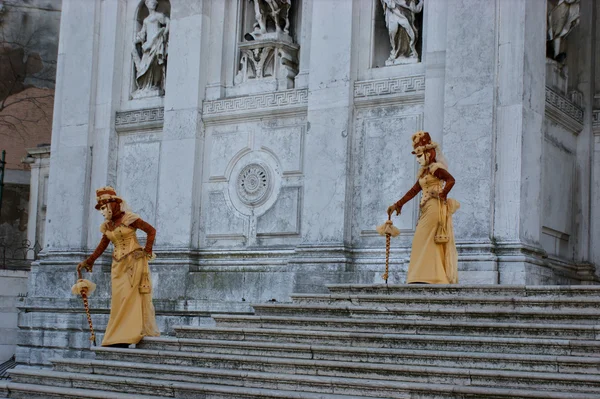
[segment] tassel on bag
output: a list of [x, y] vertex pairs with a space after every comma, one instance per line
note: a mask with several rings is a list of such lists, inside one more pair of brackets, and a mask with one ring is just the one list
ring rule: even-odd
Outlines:
[[[442, 201], [438, 196], [439, 208], [439, 216], [437, 230], [435, 235], [434, 240], [436, 244], [444, 244], [449, 241], [449, 237], [447, 231], [447, 214], [445, 219], [443, 216], [442, 207]], [[444, 206], [448, 206], [445, 203]]]

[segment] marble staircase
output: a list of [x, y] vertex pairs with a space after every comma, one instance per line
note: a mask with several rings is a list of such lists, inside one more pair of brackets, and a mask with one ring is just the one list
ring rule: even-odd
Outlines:
[[147, 338], [135, 349], [93, 348], [95, 359], [53, 358], [53, 369], [18, 368], [12, 371], [10, 382], [0, 382], [0, 397], [19, 398], [301, 398], [409, 398], [413, 399], [480, 398], [599, 399], [600, 393], [600, 286], [519, 286], [329, 285], [330, 294], [295, 294], [291, 303], [256, 304], [253, 315], [214, 315], [216, 326], [181, 326], [175, 328], [175, 336]]

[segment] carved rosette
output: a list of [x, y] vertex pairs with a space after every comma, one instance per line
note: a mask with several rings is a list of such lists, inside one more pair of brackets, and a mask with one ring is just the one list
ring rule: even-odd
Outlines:
[[252, 206], [257, 206], [262, 204], [268, 197], [272, 188], [272, 180], [268, 169], [257, 163], [253, 163], [244, 167], [240, 172], [237, 178], [237, 182], [236, 186], [238, 195], [240, 199], [245, 205]]

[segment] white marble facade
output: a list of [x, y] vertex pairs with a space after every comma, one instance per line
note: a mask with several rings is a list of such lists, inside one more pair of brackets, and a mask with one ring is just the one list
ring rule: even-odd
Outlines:
[[[600, 226], [591, 215], [600, 208], [598, 120], [594, 116], [594, 80], [600, 80], [590, 57], [600, 44], [591, 0], [580, 0], [581, 20], [560, 43], [568, 58], [559, 65], [546, 58], [547, 1], [422, 0], [415, 2], [410, 26], [418, 30], [415, 41], [394, 61], [387, 13], [406, 1], [356, 0], [276, 0], [279, 14], [257, 21], [255, 3], [248, 0], [89, 0], [63, 0], [45, 249], [39, 266], [32, 268], [40, 283], [52, 264], [52, 273], [66, 273], [98, 244], [101, 216], [93, 209], [94, 188], [110, 184], [131, 203], [132, 208], [157, 227], [155, 275], [158, 298], [169, 298], [175, 290], [186, 293], [186, 299], [219, 302], [287, 300], [292, 291], [322, 291], [325, 284], [344, 282], [381, 283], [385, 241], [374, 230], [386, 218], [385, 209], [414, 184], [417, 167], [410, 150], [410, 134], [424, 128], [442, 145], [457, 183], [451, 194], [463, 204], [455, 219], [461, 283], [520, 284], [587, 284], [597, 281], [596, 265], [600, 265]], [[146, 47], [157, 73], [164, 71], [164, 85], [140, 94], [139, 68], [131, 54], [142, 26], [158, 21], [157, 48]], [[403, 283], [417, 214], [417, 201], [413, 201], [395, 222], [403, 232], [393, 243], [391, 283]], [[44, 296], [47, 291], [36, 284], [30, 296]], [[153, 21], [144, 7], [156, 7]]]

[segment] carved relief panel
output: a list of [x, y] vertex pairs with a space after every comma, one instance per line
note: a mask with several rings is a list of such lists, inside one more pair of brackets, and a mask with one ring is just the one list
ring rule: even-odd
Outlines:
[[203, 218], [204, 222], [201, 246], [243, 246], [284, 244], [300, 236], [300, 223], [301, 197], [303, 181], [302, 167], [305, 124], [304, 118], [297, 118], [247, 122], [234, 125], [208, 125], [207, 130], [207, 139], [205, 172]]

